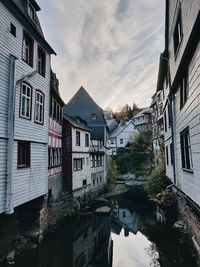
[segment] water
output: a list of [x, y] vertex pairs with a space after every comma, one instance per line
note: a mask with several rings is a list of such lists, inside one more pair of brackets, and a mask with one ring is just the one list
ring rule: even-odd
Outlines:
[[172, 225], [177, 218], [175, 212], [169, 210], [167, 215], [152, 202], [148, 200], [143, 191], [137, 190], [132, 190], [120, 196], [111, 199], [113, 205], [112, 216], [95, 216], [92, 214], [82, 215], [62, 225], [62, 227], [54, 233], [48, 235], [48, 236], [37, 249], [22, 254], [16, 258], [16, 267], [114, 267], [196, 267], [195, 260], [190, 253], [186, 241], [181, 234], [172, 229]]

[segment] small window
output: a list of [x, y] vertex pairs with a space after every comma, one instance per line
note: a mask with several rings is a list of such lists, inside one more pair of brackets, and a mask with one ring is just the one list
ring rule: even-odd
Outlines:
[[45, 77], [46, 59], [46, 55], [44, 51], [40, 48], [38, 46], [38, 73], [44, 77]]
[[10, 24], [10, 32], [15, 38], [16, 36], [16, 28], [11, 22]]
[[164, 127], [165, 125], [164, 129], [165, 127], [165, 132], [167, 132], [167, 121], [166, 112], [164, 112]]
[[30, 2], [28, 2], [28, 16], [32, 19], [30, 20], [35, 21], [35, 18], [36, 12], [34, 8]]
[[174, 52], [175, 57], [177, 53], [181, 42], [183, 36], [182, 29], [181, 13], [181, 9], [180, 8], [176, 23], [173, 35], [174, 51]]
[[174, 156], [173, 149], [173, 145], [171, 142], [170, 147], [170, 151], [171, 161], [171, 165], [175, 164], [174, 163]]
[[97, 116], [94, 112], [91, 117], [93, 119], [91, 120], [96, 120]]
[[85, 146], [88, 147], [89, 147], [89, 134], [85, 134]]
[[166, 146], [166, 162], [168, 166], [169, 164], [169, 157], [168, 150], [168, 146]]
[[87, 179], [84, 179], [83, 182], [83, 186], [87, 185]]
[[26, 33], [24, 32], [23, 36], [22, 53], [22, 57], [23, 61], [24, 61], [31, 66], [33, 66], [33, 46], [34, 42], [32, 38]]
[[30, 120], [31, 118], [31, 113], [32, 97], [32, 88], [28, 84], [22, 83], [21, 91], [20, 102], [20, 117], [25, 118]]
[[36, 95], [35, 108], [35, 122], [41, 124], [45, 123], [44, 122], [44, 94], [40, 91], [36, 91]]
[[168, 121], [169, 129], [171, 127], [172, 121], [172, 106], [170, 101], [168, 104]]
[[81, 170], [82, 168], [82, 159], [74, 159], [74, 170], [76, 171], [77, 170]]
[[190, 141], [189, 129], [188, 126], [185, 130], [180, 133], [181, 150], [182, 168], [190, 170], [193, 167], [192, 158], [191, 146]]
[[181, 81], [180, 88], [180, 109], [184, 106], [188, 98], [189, 85], [188, 84], [188, 72], [187, 70], [184, 76]]
[[80, 132], [78, 131], [76, 131], [76, 146], [80, 146]]
[[120, 139], [120, 144], [123, 144], [123, 139]]
[[127, 212], [123, 211], [122, 215], [125, 219], [126, 215], [126, 213]]
[[30, 142], [23, 141], [19, 141], [18, 144], [18, 168], [30, 167]]

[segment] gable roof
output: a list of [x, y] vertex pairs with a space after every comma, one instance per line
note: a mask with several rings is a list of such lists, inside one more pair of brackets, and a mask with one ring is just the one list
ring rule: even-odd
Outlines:
[[152, 113], [152, 109], [149, 107], [145, 108], [144, 108], [138, 113], [134, 116], [133, 115], [132, 119], [143, 116], [143, 115], [147, 114], [151, 114]]
[[[105, 123], [104, 114], [102, 108], [97, 104], [83, 87], [81, 87], [64, 107], [64, 114], [68, 115], [69, 116], [77, 116], [81, 118], [87, 122], [87, 125], [92, 131], [91, 135], [92, 139], [96, 139], [95, 138], [103, 140], [104, 138], [104, 130], [106, 126], [106, 121]], [[96, 114], [96, 119], [92, 119], [92, 114]]]
[[110, 134], [109, 138], [113, 138], [116, 137], [122, 132], [131, 124], [133, 125], [136, 130], [137, 130], [135, 127], [134, 123], [130, 120], [131, 121], [129, 121], [124, 124], [119, 124], [115, 130]]
[[[21, 23], [24, 27], [37, 41], [42, 47], [44, 49], [50, 54], [54, 54], [56, 55], [55, 51], [54, 51], [45, 39], [42, 30], [37, 14], [35, 14], [35, 21], [34, 23], [28, 15], [27, 5], [28, 1], [29, 0], [1, 0], [1, 1], [6, 7]], [[38, 12], [40, 8], [35, 0], [31, 0], [31, 3]]]

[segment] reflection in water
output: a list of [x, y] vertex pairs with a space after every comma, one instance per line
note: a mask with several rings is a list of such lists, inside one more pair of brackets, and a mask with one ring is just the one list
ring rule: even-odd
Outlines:
[[183, 242], [181, 235], [172, 227], [177, 218], [177, 214], [173, 208], [163, 211], [153, 202], [148, 199], [142, 190], [132, 190], [127, 193], [113, 199], [112, 200], [114, 208], [113, 209], [112, 231], [113, 247], [113, 267], [150, 267], [148, 266], [157, 267], [196, 267], [195, 259], [193, 258], [188, 249], [186, 242]]
[[45, 240], [36, 250], [20, 255], [16, 260], [16, 267], [112, 267], [196, 267], [195, 261], [190, 254], [188, 248], [185, 243], [181, 238], [180, 234], [173, 230], [172, 226], [176, 219], [176, 213], [170, 210], [166, 213], [159, 208], [144, 195], [143, 191], [139, 190], [133, 190], [111, 200], [113, 204], [112, 215], [112, 224], [110, 216], [97, 216], [90, 214], [80, 216], [70, 222], [63, 224], [61, 228], [54, 233], [50, 234]]

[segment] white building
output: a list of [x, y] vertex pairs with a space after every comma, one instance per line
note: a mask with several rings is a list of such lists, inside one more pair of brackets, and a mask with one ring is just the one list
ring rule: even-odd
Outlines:
[[150, 108], [145, 108], [143, 109], [132, 118], [132, 120], [134, 124], [140, 132], [147, 133], [151, 133], [151, 117], [152, 109]]
[[114, 130], [110, 132], [109, 136], [108, 145], [109, 151], [109, 155], [116, 155], [118, 149], [121, 148], [125, 148], [128, 143], [134, 140], [134, 135], [140, 132], [138, 130], [132, 121], [127, 121], [129, 122], [121, 122], [118, 126], [114, 128]]
[[86, 126], [86, 122], [81, 119], [77, 117], [70, 117], [65, 115], [63, 123], [64, 123], [63, 128], [63, 160], [64, 182], [65, 188], [70, 192], [76, 197], [80, 196], [89, 191], [91, 187], [91, 170], [90, 147], [90, 129]]
[[48, 130], [49, 97], [50, 81], [50, 55], [55, 53], [44, 38], [38, 19], [37, 13], [40, 9], [35, 0], [24, 1], [20, 0], [1, 0], [0, 3], [0, 79], [1, 83], [0, 98], [0, 213], [13, 213], [15, 207], [41, 196], [47, 193]]

